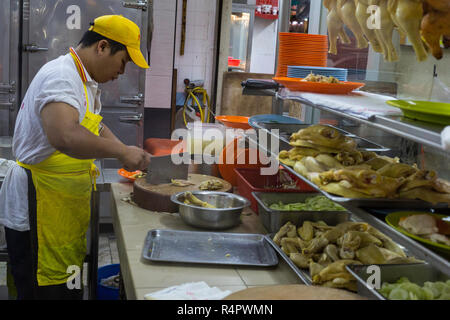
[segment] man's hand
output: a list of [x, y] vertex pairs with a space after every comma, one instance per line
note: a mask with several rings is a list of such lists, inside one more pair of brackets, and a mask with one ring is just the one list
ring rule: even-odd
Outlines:
[[127, 146], [122, 155], [118, 159], [123, 165], [125, 170], [129, 171], [142, 170], [146, 169], [150, 162], [150, 155], [142, 149], [134, 146]]

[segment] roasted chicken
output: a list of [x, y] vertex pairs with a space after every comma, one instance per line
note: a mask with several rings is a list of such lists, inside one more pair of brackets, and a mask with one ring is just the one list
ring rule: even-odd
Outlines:
[[351, 30], [355, 37], [357, 45], [357, 48], [361, 49], [368, 47], [368, 43], [365, 37], [362, 29], [358, 21], [355, 16], [356, 8], [354, 0], [337, 0], [337, 11], [338, 15], [347, 27]]
[[425, 9], [425, 15], [421, 23], [421, 34], [428, 47], [429, 47], [433, 56], [437, 59], [441, 59], [444, 54], [440, 45], [441, 36], [450, 36], [450, 1], [446, 0], [426, 0], [424, 5]]
[[355, 0], [356, 10], [355, 12], [356, 18], [365, 36], [369, 41], [374, 51], [380, 53], [384, 53], [383, 48], [376, 35], [374, 29], [368, 27], [368, 23], [367, 22], [370, 16], [370, 12], [368, 14], [369, 0]]
[[387, 7], [392, 19], [402, 32], [406, 35], [413, 46], [418, 61], [423, 61], [427, 59], [428, 53], [421, 38], [420, 30], [424, 12], [423, 7], [423, 0], [389, 0], [388, 7]]
[[329, 47], [329, 53], [336, 55], [337, 53], [337, 40], [340, 39], [341, 43], [347, 44], [351, 42], [347, 35], [345, 31], [343, 22], [339, 16], [337, 10], [337, 0], [324, 0], [324, 6], [328, 9], [327, 22], [328, 31]]
[[380, 26], [379, 30], [377, 27], [374, 31], [379, 43], [381, 44], [382, 49], [385, 59], [389, 62], [394, 62], [398, 60], [398, 56], [396, 50], [392, 41], [393, 31], [395, 25], [388, 10], [388, 0], [369, 0], [369, 4], [378, 6], [379, 10]]

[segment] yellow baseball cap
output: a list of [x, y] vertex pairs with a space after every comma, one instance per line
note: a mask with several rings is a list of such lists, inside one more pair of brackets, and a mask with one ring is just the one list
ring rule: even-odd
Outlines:
[[88, 30], [93, 31], [110, 39], [120, 43], [126, 46], [129, 55], [132, 61], [138, 66], [142, 68], [149, 68], [149, 67], [143, 55], [140, 50], [140, 29], [134, 22], [120, 15], [106, 15], [95, 18], [93, 25]]

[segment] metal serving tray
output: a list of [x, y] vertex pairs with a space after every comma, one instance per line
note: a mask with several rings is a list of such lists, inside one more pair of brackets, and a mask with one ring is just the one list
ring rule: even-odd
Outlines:
[[155, 262], [166, 262], [189, 263], [233, 265], [256, 266], [264, 267], [267, 266], [274, 266], [278, 264], [278, 257], [272, 247], [267, 241], [264, 235], [257, 234], [224, 233], [189, 231], [167, 230], [154, 229], [149, 231], [146, 237], [142, 253], [143, 259]]
[[[258, 124], [272, 134], [274, 134], [269, 130], [275, 129], [279, 129], [279, 135], [274, 135], [280, 140], [289, 143], [291, 134], [308, 127], [312, 125], [308, 124], [291, 124], [263, 123]], [[364, 138], [355, 135], [339, 128], [329, 125], [325, 125], [335, 129], [345, 135], [355, 140], [357, 144], [357, 148], [364, 151], [385, 152], [390, 150], [390, 149], [373, 142]]]
[[[297, 266], [283, 251], [273, 240], [275, 235], [278, 230], [276, 232], [270, 233], [266, 235], [266, 239], [272, 246], [280, 256], [291, 268], [302, 281], [307, 285], [312, 285], [312, 280], [308, 269], [302, 269]], [[352, 215], [348, 214], [346, 219], [342, 221], [336, 222], [336, 218], [331, 215], [327, 215], [323, 216], [321, 220], [330, 225], [334, 226], [342, 222], [349, 221], [356, 221], [356, 219], [353, 219]], [[292, 222], [298, 227], [304, 220], [297, 223]]]
[[[273, 247], [280, 256], [291, 268], [300, 279], [307, 285], [313, 285], [311, 277], [308, 269], [300, 269], [283, 251], [273, 240], [276, 232], [265, 235], [266, 239]], [[358, 283], [358, 293], [359, 295], [374, 299], [380, 299], [380, 294], [377, 295], [373, 292], [368, 292], [369, 288], [365, 287], [365, 280], [370, 274], [365, 277], [359, 278], [355, 276]], [[388, 266], [399, 267], [398, 270], [396, 281], [399, 276], [408, 276], [408, 273], [402, 274], [402, 267], [413, 265], [428, 265], [424, 263], [419, 263], [417, 264], [410, 264], [388, 265], [379, 265], [382, 266]], [[393, 235], [389, 232], [385, 231], [392, 231], [388, 229], [382, 229], [378, 224], [382, 222], [380, 221], [376, 223], [369, 223], [372, 227], [376, 228], [385, 235], [390, 237]], [[413, 256], [413, 252], [397, 242], [397, 243], [404, 251], [407, 256]], [[351, 213], [347, 221], [365, 221], [362, 219], [358, 218]], [[324, 217], [323, 221], [330, 225], [336, 225], [339, 223], [331, 223], [330, 216]], [[424, 277], [425, 281], [435, 281], [433, 277], [429, 278], [425, 273]], [[433, 268], [438, 274], [440, 271]], [[356, 265], [350, 267], [361, 267]], [[360, 286], [364, 286], [365, 288], [360, 288]], [[297, 228], [300, 225], [296, 224]], [[353, 276], [355, 274], [351, 272]]]
[[[380, 286], [385, 282], [394, 283], [401, 277], [406, 277], [412, 282], [417, 284], [423, 286], [424, 282], [429, 281], [433, 282], [440, 281], [447, 281], [450, 277], [450, 270], [448, 270], [447, 274], [440, 271], [433, 267], [432, 265], [424, 263], [420, 263], [418, 264], [386, 265], [377, 265], [380, 269]], [[368, 265], [349, 265], [345, 268], [357, 279], [358, 292], [359, 294], [372, 299], [377, 299], [386, 300], [386, 298], [374, 288], [372, 286], [372, 280], [370, 284], [367, 283], [368, 278], [374, 274], [373, 271], [368, 272]]]
[[[308, 179], [295, 171], [292, 167], [280, 162], [279, 164], [287, 170], [318, 191], [333, 201], [337, 202], [343, 206], [359, 207], [366, 208], [378, 208], [401, 209], [422, 209], [443, 208], [447, 208], [450, 206], [446, 203], [438, 203], [434, 204], [426, 201], [409, 199], [389, 198], [348, 198], [336, 195], [333, 195], [319, 188], [318, 186]], [[278, 158], [279, 151], [284, 150], [289, 150], [293, 147], [288, 143], [281, 139], [278, 139], [279, 143], [279, 147], [278, 152], [272, 152], [270, 145], [265, 146], [260, 145], [253, 135], [246, 135], [246, 137], [251, 143], [259, 146], [260, 150], [274, 158]]]
[[287, 165], [280, 162], [283, 167], [290, 172], [330, 199], [342, 205], [349, 205], [355, 207], [374, 208], [405, 209], [420, 209], [443, 208], [448, 208], [448, 203], [438, 203], [434, 204], [426, 201], [409, 199], [392, 198], [347, 198], [331, 194], [319, 188], [318, 186], [308, 179], [295, 171], [293, 168]]
[[346, 211], [282, 211], [270, 209], [267, 205], [280, 201], [286, 204], [290, 203], [303, 202], [310, 197], [320, 195], [320, 193], [288, 193], [266, 192], [251, 192], [258, 204], [258, 208], [259, 216], [263, 224], [270, 234], [278, 231], [283, 225], [289, 221], [296, 225], [301, 225], [305, 220], [314, 221], [324, 221], [330, 225], [335, 225], [349, 220], [350, 213]]

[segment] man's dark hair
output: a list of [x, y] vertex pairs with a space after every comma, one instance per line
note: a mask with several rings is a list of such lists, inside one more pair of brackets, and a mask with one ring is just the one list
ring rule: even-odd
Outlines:
[[113, 55], [117, 52], [122, 50], [126, 50], [126, 46], [120, 43], [103, 36], [93, 31], [88, 30], [83, 36], [79, 43], [83, 48], [85, 47], [89, 47], [95, 43], [101, 40], [107, 40], [110, 46], [111, 50], [111, 55]]

